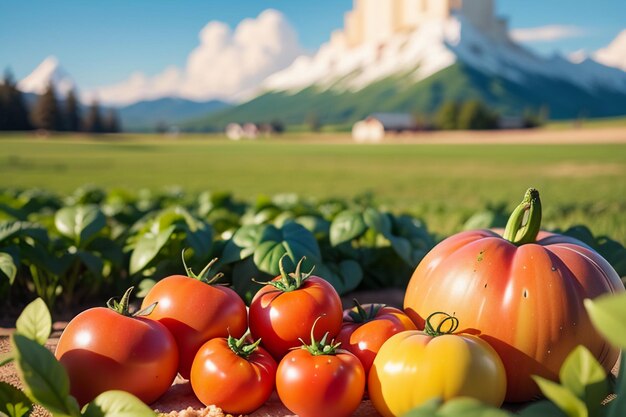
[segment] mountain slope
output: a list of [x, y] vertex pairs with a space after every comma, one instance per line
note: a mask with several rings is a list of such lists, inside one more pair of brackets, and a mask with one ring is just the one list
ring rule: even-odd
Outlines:
[[230, 107], [230, 104], [217, 100], [213, 100], [205, 102], [198, 102], [190, 100], [178, 98], [163, 98], [150, 101], [143, 101], [119, 108], [118, 112], [125, 130], [138, 130], [136, 131], [154, 130], [157, 124], [174, 125], [186, 120], [191, 119], [218, 111]]
[[37, 68], [26, 77], [18, 82], [18, 87], [23, 93], [43, 94], [51, 81], [58, 95], [66, 96], [68, 92], [76, 87], [75, 83], [71, 76], [62, 68], [58, 60], [54, 56], [49, 56], [37, 66]]
[[184, 124], [185, 128], [193, 130], [221, 130], [228, 122], [261, 122], [277, 119], [288, 124], [303, 124], [309, 114], [315, 114], [323, 124], [352, 123], [374, 112], [403, 112], [417, 114], [432, 114], [446, 100], [458, 100], [479, 99], [504, 115], [520, 115], [527, 110], [537, 111], [543, 107], [550, 111], [550, 118], [561, 119], [623, 115], [626, 108], [626, 95], [616, 93], [610, 90], [598, 90], [597, 95], [568, 82], [540, 76], [528, 76], [527, 81], [532, 87], [514, 82], [503, 77], [487, 74], [459, 62], [419, 82], [408, 82], [404, 76], [389, 77], [376, 82], [360, 90], [338, 92], [332, 89], [320, 89], [316, 87], [309, 87], [296, 93], [280, 92], [267, 93], [239, 106]]
[[445, 20], [428, 21], [413, 32], [397, 34], [382, 44], [365, 44], [352, 48], [333, 42], [323, 45], [314, 57], [300, 57], [288, 68], [268, 78], [263, 86], [266, 91], [254, 99], [228, 110], [184, 124], [191, 129], [221, 129], [229, 122], [266, 121], [277, 119], [289, 124], [303, 123], [309, 114], [315, 114], [322, 123], [350, 123], [375, 112], [394, 112], [431, 113], [447, 100], [481, 99], [504, 115], [520, 115], [527, 110], [548, 107], [552, 119], [622, 115], [626, 113], [626, 72], [605, 66], [588, 59], [575, 64], [559, 56], [547, 58], [536, 55], [505, 36], [495, 37], [482, 32], [460, 15], [455, 15]]

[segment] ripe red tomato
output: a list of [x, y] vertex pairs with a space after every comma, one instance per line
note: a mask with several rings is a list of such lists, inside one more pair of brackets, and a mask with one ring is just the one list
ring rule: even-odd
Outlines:
[[165, 325], [173, 335], [178, 345], [179, 351], [179, 372], [183, 378], [189, 379], [191, 366], [196, 353], [203, 343], [211, 339], [221, 337], [228, 337], [229, 333], [235, 337], [241, 337], [247, 329], [247, 310], [244, 302], [233, 290], [227, 287], [218, 285], [212, 285], [221, 275], [220, 273], [211, 280], [207, 279], [209, 268], [215, 261], [214, 259], [199, 275], [195, 275], [190, 269], [185, 266], [189, 276], [176, 275], [167, 277], [156, 283], [146, 296], [142, 304], [142, 308], [157, 302], [157, 306], [148, 317]]
[[349, 351], [359, 358], [367, 375], [377, 354], [384, 342], [397, 333], [407, 330], [417, 330], [416, 326], [406, 314], [401, 310], [381, 304], [366, 304], [362, 306], [355, 300], [355, 307], [344, 311], [342, 328], [336, 338], [341, 344], [341, 348]]
[[316, 342], [312, 330], [310, 336], [312, 343], [299, 349], [290, 351], [279, 363], [276, 378], [276, 387], [279, 398], [288, 409], [300, 417], [346, 417], [351, 416], [361, 403], [365, 387], [365, 373], [362, 365], [358, 358], [351, 353], [337, 351], [338, 344], [326, 345], [327, 332], [320, 342]]
[[101, 393], [110, 390], [122, 390], [133, 394], [147, 404], [152, 403], [167, 391], [176, 376], [178, 365], [178, 350], [174, 338], [164, 325], [147, 318], [129, 315], [127, 304], [131, 288], [126, 293], [120, 304], [108, 306], [118, 309], [104, 308], [94, 308], [84, 311], [70, 321], [60, 338], [54, 355], [66, 369], [70, 380], [70, 392], [81, 405], [88, 403]]
[[538, 191], [530, 188], [522, 202], [513, 213], [502, 236], [491, 230], [466, 231], [452, 236], [438, 244], [419, 264], [410, 281], [405, 295], [404, 308], [420, 329], [424, 326], [424, 318], [434, 311], [451, 311], [469, 329], [475, 329], [498, 353], [505, 365], [508, 383], [507, 401], [521, 402], [529, 400], [539, 394], [539, 388], [530, 376], [537, 375], [557, 381], [561, 366], [572, 349], [581, 344], [587, 347], [609, 372], [619, 356], [619, 351], [602, 339], [592, 325], [583, 304], [583, 300], [605, 294], [625, 291], [617, 273], [600, 255], [576, 239], [540, 231], [541, 207]]
[[301, 340], [310, 343], [309, 332], [318, 317], [319, 323], [315, 330], [315, 337], [319, 338], [328, 332], [332, 338], [338, 333], [341, 327], [343, 310], [340, 298], [334, 287], [322, 278], [308, 274], [302, 274], [300, 270], [303, 259], [298, 264], [294, 273], [286, 274], [284, 270], [281, 257], [280, 264], [281, 275], [263, 287], [255, 296], [250, 304], [249, 315], [249, 325], [252, 336], [256, 339], [262, 339], [262, 345], [272, 354], [275, 359], [279, 360], [292, 348], [301, 346]]
[[225, 411], [236, 415], [251, 413], [264, 404], [273, 392], [274, 388], [277, 365], [275, 361], [267, 351], [258, 345], [258, 341], [252, 344], [244, 344], [247, 334], [238, 340], [232, 337], [211, 339], [202, 346], [195, 357], [191, 370], [191, 386], [198, 399], [206, 405], [216, 405]]

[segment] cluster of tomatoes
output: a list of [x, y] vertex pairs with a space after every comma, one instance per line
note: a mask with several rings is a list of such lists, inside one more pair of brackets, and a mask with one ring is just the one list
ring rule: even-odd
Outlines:
[[264, 404], [275, 389], [285, 406], [301, 417], [327, 416], [348, 417], [358, 408], [366, 389], [373, 405], [385, 417], [399, 416], [430, 399], [469, 396], [498, 407], [507, 401], [528, 401], [539, 393], [531, 375], [554, 379], [567, 354], [578, 344], [583, 344], [610, 370], [620, 352], [609, 347], [595, 332], [583, 307], [583, 298], [625, 290], [618, 276], [606, 261], [582, 243], [566, 237], [539, 232], [541, 209], [537, 191], [531, 189], [513, 214], [503, 236], [488, 230], [464, 232], [444, 240], [423, 259], [412, 277], [405, 296], [404, 311], [382, 305], [358, 305], [344, 313], [338, 293], [325, 279], [301, 271], [302, 261], [288, 274], [280, 262], [280, 275], [263, 286], [247, 308], [235, 292], [208, 279], [210, 264], [199, 275], [171, 276], [158, 282], [144, 299], [141, 312], [129, 315], [127, 292], [120, 302], [109, 302], [109, 309], [97, 308], [83, 312], [68, 324], [59, 342], [56, 355], [69, 373], [72, 393], [82, 405], [110, 388], [126, 390], [149, 404], [167, 391], [177, 373], [189, 380], [196, 395], [204, 404], [214, 404], [233, 414], [248, 414]]

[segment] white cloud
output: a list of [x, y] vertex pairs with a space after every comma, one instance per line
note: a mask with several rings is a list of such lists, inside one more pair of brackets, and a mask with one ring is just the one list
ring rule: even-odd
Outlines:
[[514, 41], [532, 43], [547, 42], [583, 36], [588, 32], [584, 28], [568, 25], [547, 25], [538, 27], [513, 29], [510, 31], [510, 35]]
[[145, 99], [154, 99], [167, 96], [176, 96], [198, 100], [216, 99], [237, 100], [251, 95], [266, 77], [288, 66], [295, 58], [303, 53], [295, 31], [281, 12], [271, 9], [263, 11], [257, 18], [242, 20], [233, 32], [225, 23], [214, 21], [208, 23], [201, 31], [199, 35], [200, 44], [189, 54], [185, 68], [170, 67], [158, 75], [150, 77], [140, 72], [132, 74], [128, 79], [118, 84], [97, 88], [85, 94], [85, 98], [90, 99], [97, 98], [104, 103], [115, 104], [127, 104]]

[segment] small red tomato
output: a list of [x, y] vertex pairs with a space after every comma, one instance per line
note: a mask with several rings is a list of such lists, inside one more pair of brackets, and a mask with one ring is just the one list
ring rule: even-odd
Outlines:
[[294, 273], [287, 274], [283, 267], [284, 255], [279, 262], [281, 274], [262, 288], [255, 296], [250, 304], [249, 315], [249, 325], [252, 336], [256, 339], [260, 338], [264, 347], [272, 354], [275, 359], [279, 360], [292, 348], [301, 346], [301, 339], [306, 343], [310, 343], [309, 332], [318, 317], [320, 323], [315, 330], [315, 337], [319, 338], [328, 332], [332, 338], [339, 332], [341, 326], [343, 311], [340, 298], [334, 287], [322, 278], [308, 274], [303, 274], [300, 270], [304, 257], [298, 264]]
[[359, 358], [364, 367], [366, 374], [368, 374], [376, 355], [385, 341], [399, 332], [407, 330], [417, 330], [416, 326], [408, 316], [401, 310], [381, 304], [367, 304], [362, 306], [355, 300], [355, 307], [344, 311], [342, 328], [336, 338], [341, 344], [341, 348], [349, 351]]
[[346, 351], [337, 351], [338, 344], [326, 344], [327, 332], [320, 342], [316, 342], [311, 330], [311, 345], [305, 345], [300, 349], [292, 350], [283, 358], [279, 364], [276, 377], [276, 387], [279, 398], [288, 409], [300, 417], [346, 417], [351, 416], [361, 403], [365, 387], [365, 373], [362, 365], [356, 356]]
[[70, 381], [70, 392], [82, 406], [102, 393], [109, 390], [122, 390], [133, 394], [147, 404], [152, 403], [167, 391], [176, 376], [178, 365], [178, 351], [175, 340], [166, 327], [155, 321], [140, 316], [141, 312], [133, 316], [128, 313], [128, 302], [132, 286], [125, 294], [120, 303], [109, 300], [108, 308], [91, 308], [81, 313], [70, 321], [60, 337], [56, 350], [55, 356], [67, 371]]
[[216, 260], [214, 259], [198, 276], [185, 266], [189, 276], [176, 275], [167, 277], [156, 283], [145, 297], [142, 307], [158, 302], [158, 307], [149, 315], [150, 319], [157, 320], [168, 328], [176, 340], [179, 350], [179, 372], [183, 378], [189, 379], [191, 366], [196, 353], [203, 343], [214, 338], [229, 336], [229, 332], [236, 337], [241, 337], [247, 329], [247, 310], [244, 302], [232, 289], [218, 285], [211, 285], [223, 275], [219, 274], [208, 280], [209, 269]]
[[274, 389], [277, 364], [268, 352], [258, 345], [259, 340], [251, 344], [245, 344], [246, 334], [238, 340], [232, 337], [212, 339], [205, 343], [198, 352], [193, 362], [191, 370], [191, 385], [194, 392], [200, 401], [206, 405], [215, 405], [232, 414], [247, 414], [253, 412], [264, 404], [270, 396]]

